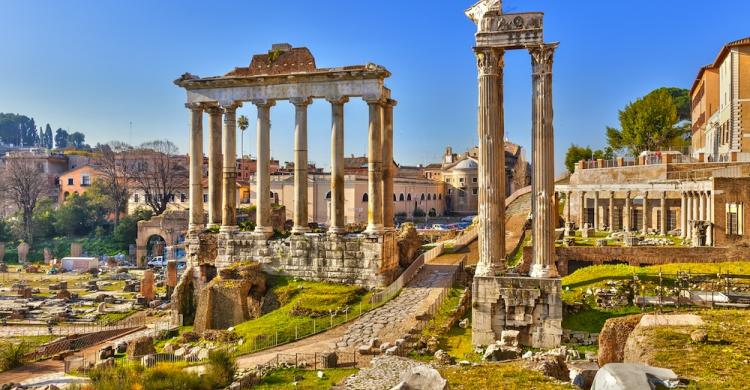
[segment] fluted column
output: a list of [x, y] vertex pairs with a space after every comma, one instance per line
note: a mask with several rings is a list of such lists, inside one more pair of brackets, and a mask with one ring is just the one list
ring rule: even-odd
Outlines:
[[335, 97], [326, 99], [331, 103], [332, 111], [331, 148], [331, 197], [330, 210], [331, 218], [329, 232], [335, 234], [341, 234], [345, 233], [344, 194], [345, 185], [344, 178], [344, 104], [350, 99], [344, 95], [343, 97]]
[[612, 232], [614, 231], [614, 199], [615, 201], [614, 191], [610, 191], [609, 194], [608, 213], [608, 217], [609, 231]]
[[475, 274], [477, 276], [494, 276], [496, 271], [505, 272], [505, 217], [505, 171], [503, 105], [502, 85], [503, 81], [502, 71], [504, 50], [495, 48], [474, 48], [478, 67], [478, 114], [477, 129], [479, 142], [478, 195], [478, 235], [479, 259]]
[[387, 99], [383, 109], [383, 122], [381, 138], [382, 142], [382, 146], [383, 171], [382, 178], [383, 196], [382, 194], [383, 223], [385, 228], [394, 228], [393, 180], [395, 173], [393, 167], [393, 109], [397, 102], [393, 99]]
[[623, 214], [623, 230], [628, 232], [632, 229], [631, 220], [631, 194], [628, 190], [626, 193]]
[[585, 219], [585, 210], [586, 196], [585, 198], [586, 192], [584, 191], [580, 191], [579, 194], [579, 230], [580, 230], [584, 229]]
[[697, 220], [703, 221], [707, 220], [706, 215], [706, 196], [705, 192], [701, 191], [699, 193], [698, 191], [699, 209], [699, 214]]
[[594, 210], [593, 229], [596, 231], [600, 230], [599, 215], [599, 193], [598, 191], [594, 191]]
[[222, 145], [223, 161], [222, 212], [221, 231], [234, 231], [238, 230], [236, 218], [236, 109], [241, 105], [236, 103], [227, 105], [222, 107], [224, 114], [223, 144]]
[[532, 173], [532, 213], [534, 217], [532, 221], [532, 262], [529, 276], [542, 278], [555, 277], [559, 276], [555, 261], [555, 239], [554, 235], [555, 223], [553, 219], [554, 211], [554, 141], [552, 95], [552, 67], [554, 50], [558, 44], [543, 44], [529, 49], [532, 61], [532, 152], [533, 156]]
[[294, 224], [292, 229], [292, 233], [299, 234], [309, 231], [308, 222], [308, 158], [307, 125], [307, 107], [311, 102], [311, 98], [294, 98], [290, 100], [295, 106], [294, 159]]
[[194, 103], [190, 103], [185, 105], [190, 111], [190, 138], [189, 147], [190, 151], [189, 160], [189, 186], [190, 194], [189, 205], [190, 209], [189, 218], [189, 230], [192, 232], [200, 232], [203, 228], [203, 211], [202, 178], [203, 146], [203, 129], [202, 122], [203, 108], [200, 104]]
[[212, 106], [206, 109], [209, 115], [208, 160], [208, 227], [219, 227], [222, 222], [222, 171], [223, 167], [222, 154], [222, 110], [217, 106]]
[[661, 208], [660, 217], [660, 235], [667, 235], [667, 230], [668, 212], [666, 200], [666, 191], [662, 191], [660, 199], [660, 210]]
[[684, 191], [680, 193], [681, 198], [680, 211], [680, 226], [681, 230], [680, 237], [684, 239], [687, 235], [687, 215], [688, 209], [687, 211], [688, 206], [687, 197], [686, 193]]
[[383, 192], [382, 179], [382, 148], [381, 144], [382, 122], [382, 107], [385, 101], [381, 98], [365, 98], [369, 108], [368, 155], [368, 224], [365, 233], [378, 233], [384, 231], [383, 221], [382, 196]]
[[644, 190], [643, 197], [643, 204], [642, 227], [642, 234], [647, 234], [648, 228], [650, 224], [649, 221], [649, 215], [648, 196], [648, 192]]
[[270, 108], [275, 105], [275, 101], [268, 99], [260, 99], [252, 101], [257, 107], [257, 158], [256, 181], [256, 222], [255, 233], [261, 236], [268, 237], [273, 234], [273, 228], [270, 221], [270, 172], [269, 168], [270, 156]]

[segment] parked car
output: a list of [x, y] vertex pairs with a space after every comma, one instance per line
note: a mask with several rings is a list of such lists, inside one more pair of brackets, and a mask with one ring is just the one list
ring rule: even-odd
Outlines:
[[166, 261], [163, 256], [156, 256], [151, 259], [151, 260], [146, 263], [150, 267], [162, 267], [166, 266]]

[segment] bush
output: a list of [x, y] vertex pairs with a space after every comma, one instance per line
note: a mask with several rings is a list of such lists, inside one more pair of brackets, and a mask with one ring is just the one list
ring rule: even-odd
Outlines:
[[29, 345], [22, 341], [21, 343], [4, 342], [0, 343], [0, 371], [4, 371], [23, 366], [27, 360], [25, 356], [30, 350]]
[[425, 211], [418, 207], [415, 207], [413, 214], [414, 217], [425, 217], [426, 215]]
[[223, 349], [217, 349], [209, 352], [209, 377], [214, 377], [210, 380], [221, 387], [229, 385], [232, 381], [237, 368], [235, 361], [231, 354], [227, 351]]

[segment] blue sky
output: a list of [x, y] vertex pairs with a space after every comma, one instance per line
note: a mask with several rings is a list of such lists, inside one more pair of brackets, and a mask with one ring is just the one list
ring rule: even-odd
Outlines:
[[[460, 152], [476, 144], [476, 68], [471, 49], [475, 27], [462, 13], [473, 1], [171, 1], [55, 1], [3, 0], [0, 9], [0, 111], [31, 115], [40, 123], [84, 132], [90, 144], [116, 139], [136, 143], [163, 137], [174, 141], [184, 153], [187, 149], [188, 113], [184, 106], [184, 93], [171, 82], [185, 71], [203, 76], [220, 75], [237, 66], [248, 66], [252, 54], [266, 52], [274, 42], [286, 42], [311, 49], [319, 68], [373, 62], [386, 66], [394, 75], [386, 82], [399, 102], [395, 110], [395, 155], [398, 163], [413, 164], [437, 161], [448, 144]], [[541, 11], [545, 13], [545, 40], [562, 42], [555, 55], [554, 76], [555, 145], [558, 168], [570, 142], [598, 147], [605, 145], [604, 127], [617, 125], [617, 111], [630, 101], [660, 86], [690, 87], [699, 67], [712, 61], [723, 43], [750, 35], [750, 1], [743, 0], [702, 1], [698, 0], [577, 0], [506, 0], [503, 5], [506, 12]], [[506, 137], [525, 146], [530, 157], [531, 86], [530, 59], [525, 51], [506, 54], [505, 83]], [[324, 167], [329, 167], [330, 108], [326, 101], [315, 101], [309, 111], [310, 159]], [[272, 111], [271, 154], [284, 161], [293, 159], [293, 105], [280, 101]], [[346, 106], [346, 154], [366, 153], [367, 104], [356, 98]], [[244, 133], [244, 153], [255, 154], [255, 108], [249, 103], [239, 110], [250, 118], [253, 126]]]

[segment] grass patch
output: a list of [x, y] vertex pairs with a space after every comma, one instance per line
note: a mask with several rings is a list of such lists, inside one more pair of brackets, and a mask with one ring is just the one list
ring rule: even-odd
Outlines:
[[347, 369], [346, 368], [320, 370], [324, 372], [323, 378], [317, 378], [317, 371], [312, 370], [290, 369], [286, 369], [274, 370], [262, 378], [259, 384], [253, 386], [253, 389], [263, 390], [296, 388], [313, 390], [314, 389], [326, 390], [337, 384], [349, 376], [357, 373], [358, 369]]
[[511, 254], [507, 258], [507, 265], [510, 267], [514, 267], [520, 263], [522, 259], [523, 255], [523, 248], [531, 245], [531, 234], [529, 230], [524, 233], [524, 238], [521, 244], [517, 246]]
[[558, 381], [543, 375], [542, 373], [524, 368], [521, 362], [508, 362], [510, 363], [490, 364], [481, 365], [474, 367], [449, 367], [439, 370], [448, 383], [450, 388], [454, 390], [499, 389], [534, 389], [538, 390], [555, 389], [576, 389], [572, 385]]
[[130, 316], [139, 310], [129, 310], [129, 311], [118, 313], [107, 313], [100, 315], [97, 319], [97, 324], [114, 324]]
[[[255, 319], [247, 321], [235, 326], [235, 332], [246, 341], [239, 349], [239, 353], [249, 352], [264, 347], [264, 345], [287, 342], [323, 329], [340, 324], [353, 317], [372, 308], [369, 300], [371, 293], [357, 286], [297, 280], [291, 278], [274, 276], [270, 280], [271, 289], [281, 304], [280, 308]], [[343, 312], [348, 307], [348, 313]]]
[[635, 306], [627, 306], [622, 308], [610, 310], [593, 308], [589, 308], [578, 313], [572, 314], [567, 314], [563, 316], [562, 327], [569, 330], [596, 333], [600, 332], [604, 325], [607, 319], [641, 312], [640, 308]]
[[447, 322], [454, 308], [458, 305], [463, 288], [459, 286], [453, 286], [448, 292], [446, 297], [433, 317], [422, 330], [422, 334], [427, 337], [436, 336], [440, 336], [443, 332], [443, 327]]

